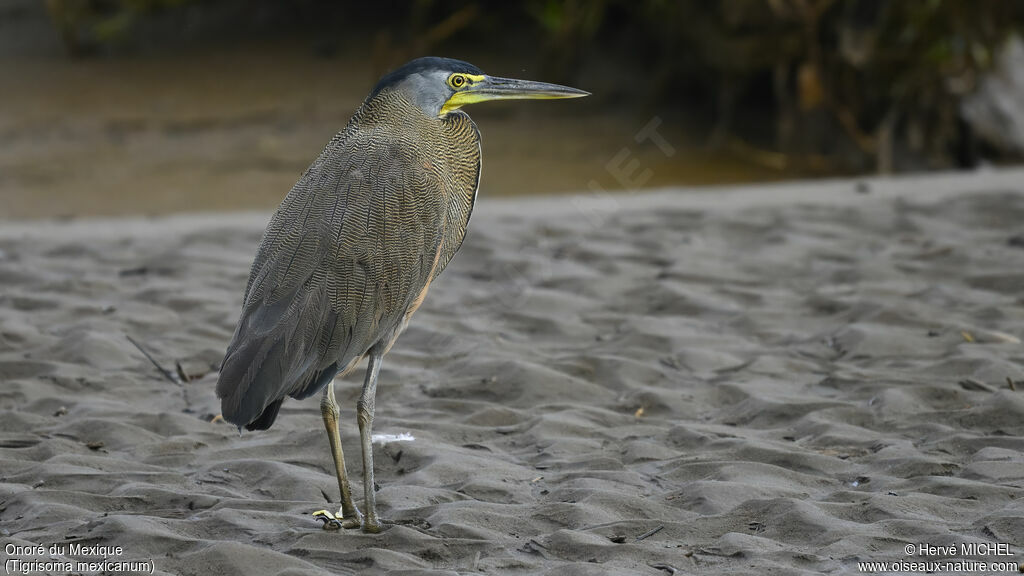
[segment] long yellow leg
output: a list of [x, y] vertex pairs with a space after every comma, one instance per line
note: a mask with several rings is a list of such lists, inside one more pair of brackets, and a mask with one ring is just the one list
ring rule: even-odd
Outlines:
[[338, 514], [341, 518], [341, 527], [346, 528], [355, 528], [361, 525], [361, 514], [352, 501], [352, 496], [346, 468], [338, 423], [339, 417], [339, 411], [334, 394], [334, 381], [332, 380], [327, 387], [321, 401], [321, 412], [330, 443], [341, 496], [341, 508]]

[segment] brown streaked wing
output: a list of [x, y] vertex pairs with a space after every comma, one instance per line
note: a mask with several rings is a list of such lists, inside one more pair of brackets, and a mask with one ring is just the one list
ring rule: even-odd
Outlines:
[[350, 127], [343, 136], [334, 139], [290, 192], [270, 222], [251, 271], [239, 323], [227, 353], [217, 387], [225, 419], [242, 426], [258, 416], [266, 406], [286, 396], [303, 397], [316, 392], [316, 374], [336, 362], [340, 367], [359, 357], [399, 321], [405, 306], [429, 279], [429, 265], [436, 253], [444, 210], [441, 185], [415, 147], [403, 144], [404, 127], [363, 129]]

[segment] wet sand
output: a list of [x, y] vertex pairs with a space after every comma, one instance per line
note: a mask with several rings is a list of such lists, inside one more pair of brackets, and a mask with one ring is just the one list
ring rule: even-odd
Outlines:
[[[273, 430], [239, 436], [232, 426], [216, 421], [215, 371], [234, 325], [251, 258], [268, 214], [256, 213], [4, 224], [0, 236], [0, 541], [21, 544], [79, 543], [123, 546], [125, 559], [151, 559], [162, 574], [669, 574], [786, 574], [857, 573], [857, 560], [904, 560], [907, 543], [1007, 542], [1017, 561], [1024, 542], [1024, 347], [1023, 269], [1024, 171], [972, 175], [770, 186], [697, 193], [675, 190], [638, 195], [501, 200], [482, 196], [464, 247], [384, 363], [377, 404], [376, 432], [416, 438], [375, 446], [379, 510], [392, 525], [383, 535], [323, 531], [309, 514], [339, 499], [316, 399], [287, 402]], [[338, 386], [349, 469], [360, 478], [354, 410], [361, 372]], [[127, 339], [134, 337], [171, 371], [178, 360], [191, 382], [169, 383]]]

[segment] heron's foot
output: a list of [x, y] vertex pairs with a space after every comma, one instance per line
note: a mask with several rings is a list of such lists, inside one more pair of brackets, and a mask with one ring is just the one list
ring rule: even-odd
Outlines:
[[352, 517], [346, 517], [340, 512], [336, 515], [326, 510], [319, 510], [312, 514], [314, 518], [323, 522], [323, 530], [351, 529], [361, 527], [361, 516], [357, 509]]
[[363, 516], [358, 509], [353, 507], [353, 510], [349, 513], [345, 513], [344, 507], [336, 513], [336, 518], [340, 518], [342, 528], [347, 529], [351, 529], [360, 528], [362, 524]]
[[379, 533], [383, 531], [383, 527], [380, 521], [375, 517], [366, 516], [362, 525], [362, 530], [364, 533], [375, 534]]

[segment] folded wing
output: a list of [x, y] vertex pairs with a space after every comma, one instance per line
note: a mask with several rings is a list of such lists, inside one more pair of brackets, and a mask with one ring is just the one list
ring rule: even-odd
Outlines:
[[252, 268], [237, 329], [225, 357], [217, 387], [224, 418], [237, 425], [269, 428], [284, 397], [304, 398], [320, 390], [338, 371], [359, 360], [373, 344], [400, 324], [407, 308], [429, 282], [432, 268], [441, 247], [447, 214], [445, 183], [438, 177], [437, 164], [384, 129], [360, 130], [351, 127], [334, 139], [289, 193], [268, 226]]

